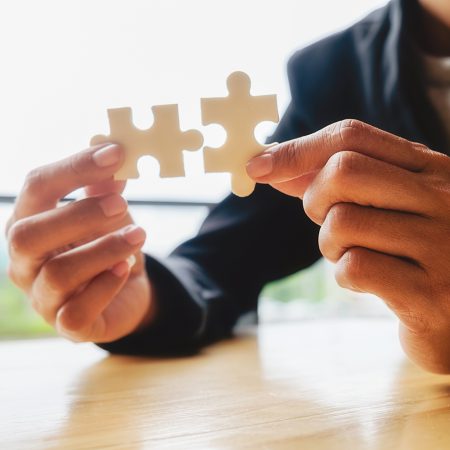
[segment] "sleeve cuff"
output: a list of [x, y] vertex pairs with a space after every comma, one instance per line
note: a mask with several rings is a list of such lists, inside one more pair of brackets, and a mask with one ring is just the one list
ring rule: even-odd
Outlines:
[[131, 334], [112, 342], [95, 344], [112, 353], [142, 355], [183, 355], [196, 353], [201, 345], [201, 338], [206, 316], [206, 306], [191, 295], [188, 290], [170, 268], [169, 264], [164, 264], [153, 257], [145, 255], [146, 269], [152, 284], [153, 291], [158, 302], [156, 319], [145, 329]]

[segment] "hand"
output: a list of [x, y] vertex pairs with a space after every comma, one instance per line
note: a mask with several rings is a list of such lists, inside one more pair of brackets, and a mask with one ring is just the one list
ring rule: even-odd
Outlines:
[[[75, 341], [109, 342], [128, 334], [151, 321], [154, 313], [150, 284], [145, 271], [143, 256], [140, 250], [145, 240], [145, 231], [132, 224], [126, 202], [120, 195], [126, 183], [113, 181], [112, 176], [123, 163], [123, 151], [116, 145], [105, 146], [99, 145], [55, 163], [34, 170], [28, 175], [6, 229], [10, 256], [9, 275], [14, 282], [28, 294], [35, 310], [61, 334]], [[86, 198], [57, 207], [58, 200], [80, 187], [85, 187]]]
[[320, 226], [319, 245], [324, 256], [336, 264], [336, 279], [341, 286], [357, 291], [372, 293], [382, 298], [401, 320], [400, 335], [403, 348], [415, 362], [432, 371], [450, 373], [450, 158], [418, 143], [414, 143], [355, 120], [346, 120], [325, 128], [311, 135], [277, 145], [249, 162], [247, 171], [257, 182], [269, 184], [283, 193], [303, 199], [305, 213]]

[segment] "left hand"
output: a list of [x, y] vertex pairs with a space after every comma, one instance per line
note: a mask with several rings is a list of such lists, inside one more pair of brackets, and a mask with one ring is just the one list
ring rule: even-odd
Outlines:
[[[145, 239], [145, 231], [134, 225], [125, 201], [120, 195], [126, 183], [113, 180], [113, 175], [124, 161], [124, 150], [115, 145], [93, 147], [50, 164], [31, 170], [25, 181], [5, 230], [8, 243], [9, 257], [8, 273], [13, 282], [27, 294], [34, 309], [63, 336], [75, 341], [110, 342], [147, 327], [154, 319], [157, 308], [141, 250]], [[80, 187], [85, 189], [86, 197], [59, 207], [59, 200]]]
[[251, 160], [246, 168], [249, 174], [256, 182], [269, 184], [283, 193], [303, 199], [305, 213], [320, 226], [319, 246], [324, 256], [336, 264], [336, 279], [341, 286], [360, 292], [369, 292], [381, 297], [401, 320], [400, 336], [403, 347], [410, 357], [422, 367], [435, 372], [450, 373], [450, 158], [421, 145], [396, 136], [355, 120], [345, 120], [329, 126], [313, 134], [277, 145]]

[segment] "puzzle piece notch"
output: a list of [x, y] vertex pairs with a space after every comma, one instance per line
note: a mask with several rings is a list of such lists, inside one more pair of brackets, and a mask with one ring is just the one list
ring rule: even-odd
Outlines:
[[215, 123], [222, 125], [227, 132], [227, 136], [223, 145], [219, 147], [204, 147], [204, 157], [205, 173], [230, 172], [232, 192], [239, 196], [246, 196], [251, 194], [255, 187], [255, 183], [247, 174], [245, 168], [247, 161], [271, 146], [257, 142], [254, 133], [255, 127], [262, 121], [279, 122], [276, 95], [270, 95], [252, 96], [250, 92], [251, 86], [251, 80], [245, 72], [233, 72], [227, 79], [227, 88], [229, 93], [227, 97], [211, 98], [201, 98], [202, 124], [207, 125]]
[[138, 160], [145, 155], [149, 155], [157, 159], [160, 167], [160, 177], [185, 177], [183, 158], [183, 150], [193, 151], [199, 149], [203, 144], [203, 135], [197, 130], [191, 130], [181, 131], [179, 121], [178, 105], [174, 104], [158, 105], [152, 107], [154, 120], [151, 127], [144, 130], [136, 128], [133, 123], [131, 108], [117, 108], [108, 110], [108, 115], [111, 134], [94, 136], [91, 140], [91, 146], [107, 142], [115, 142], [122, 146], [125, 152], [125, 160], [123, 165], [113, 177], [117, 180], [125, 180], [131, 178], [139, 178], [137, 167]]

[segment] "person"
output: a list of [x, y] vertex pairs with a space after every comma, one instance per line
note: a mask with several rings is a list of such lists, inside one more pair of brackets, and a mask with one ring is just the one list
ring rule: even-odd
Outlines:
[[[409, 357], [428, 371], [450, 373], [450, 58], [450, 2], [443, 0], [393, 0], [353, 26], [295, 53], [289, 61], [288, 70], [292, 100], [270, 141], [280, 143], [248, 162], [247, 171], [258, 184], [250, 198], [228, 197], [210, 212], [196, 237], [182, 244], [162, 261], [140, 252], [146, 236], [144, 230], [134, 224], [121, 193], [125, 184], [111, 180], [124, 159], [122, 149], [113, 143], [88, 149], [63, 160], [31, 171], [26, 180], [6, 229], [10, 255], [9, 276], [30, 296], [34, 309], [62, 335], [76, 341], [91, 341], [112, 352], [148, 354], [192, 352], [204, 345], [230, 335], [240, 315], [256, 309], [258, 295], [265, 284], [310, 266], [323, 255], [336, 264], [336, 279], [342, 287], [378, 295], [400, 318], [400, 340]], [[57, 208], [57, 201], [79, 187], [85, 187], [86, 197]]]

